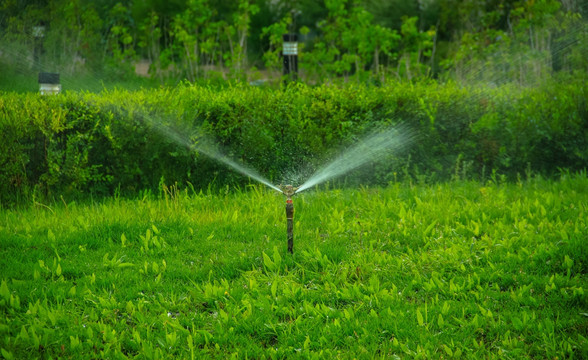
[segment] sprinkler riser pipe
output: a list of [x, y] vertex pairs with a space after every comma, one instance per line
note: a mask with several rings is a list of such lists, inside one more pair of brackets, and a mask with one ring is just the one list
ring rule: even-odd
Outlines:
[[286, 207], [287, 229], [288, 252], [292, 254], [293, 252], [293, 225], [294, 209], [292, 200], [292, 196], [295, 194], [299, 187], [294, 187], [291, 185], [279, 185], [279, 188], [286, 197]]
[[288, 251], [289, 253], [293, 253], [293, 225], [294, 209], [293, 204], [291, 199], [287, 199], [286, 204], [287, 231]]

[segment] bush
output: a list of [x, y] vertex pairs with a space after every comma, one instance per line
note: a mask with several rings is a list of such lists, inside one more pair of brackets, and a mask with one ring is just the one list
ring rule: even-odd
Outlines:
[[8, 206], [30, 196], [67, 197], [85, 195], [103, 196], [115, 193], [134, 194], [144, 190], [156, 190], [162, 180], [169, 184], [191, 184], [196, 190], [211, 185], [246, 184], [247, 178], [195, 151], [195, 147], [213, 143], [227, 156], [250, 165], [272, 181], [301, 181], [315, 168], [374, 128], [404, 123], [417, 135], [407, 152], [395, 155], [392, 163], [367, 165], [367, 171], [356, 172], [355, 181], [363, 183], [386, 183], [400, 174], [404, 176], [425, 176], [434, 180], [447, 180], [457, 176], [487, 176], [493, 171], [512, 177], [529, 170], [548, 176], [558, 173], [561, 169], [578, 170], [585, 168], [588, 157], [588, 120], [586, 84], [580, 78], [561, 82], [551, 81], [540, 87], [524, 89], [506, 86], [498, 88], [463, 88], [454, 84], [424, 83], [405, 83], [376, 87], [360, 86], [336, 87], [327, 85], [316, 87], [294, 84], [278, 91], [241, 85], [222, 90], [190, 85], [132, 92], [120, 90], [103, 92], [98, 94], [73, 92], [45, 98], [36, 94], [0, 93], [0, 132], [4, 135], [0, 147], [0, 201]]

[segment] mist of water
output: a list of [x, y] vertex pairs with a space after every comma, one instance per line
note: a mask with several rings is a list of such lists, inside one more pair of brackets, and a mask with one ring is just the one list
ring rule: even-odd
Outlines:
[[332, 161], [319, 169], [307, 180], [300, 186], [297, 192], [300, 192], [333, 178], [340, 176], [353, 170], [369, 162], [380, 160], [386, 156], [400, 151], [406, 148], [414, 138], [415, 134], [406, 127], [401, 125], [374, 132], [370, 135], [341, 154]]
[[209, 148], [205, 148], [197, 146], [193, 146], [197, 151], [228, 166], [236, 171], [257, 181], [279, 192], [283, 192], [278, 187], [274, 185], [268, 180], [262, 176], [256, 171], [250, 167], [243, 163], [240, 163], [226, 156], [216, 149], [216, 151]]
[[223, 153], [214, 142], [198, 132], [190, 137], [199, 139], [196, 141], [192, 141], [189, 136], [184, 135], [190, 133], [189, 131], [181, 132], [167, 126], [150, 116], [143, 116], [153, 128], [161, 134], [178, 145], [187, 147], [195, 151], [221, 163], [239, 173], [246, 176], [275, 190], [281, 192], [281, 190], [258, 172], [246, 164], [230, 158]]
[[[297, 192], [303, 191], [314, 186], [347, 173], [367, 163], [377, 161], [393, 153], [397, 153], [407, 147], [414, 139], [416, 133], [401, 125], [388, 128], [374, 132], [338, 156], [332, 161], [320, 168], [301, 185]], [[245, 164], [232, 159], [227, 156], [212, 142], [204, 136], [198, 135], [198, 142], [191, 141], [184, 135], [150, 118], [151, 123], [157, 131], [176, 143], [190, 148], [210, 158], [220, 162], [241, 174], [249, 177], [279, 192], [283, 191], [252, 168]]]
[[[415, 139], [415, 132], [404, 125], [398, 125], [375, 131], [339, 155], [333, 160], [320, 168], [301, 185], [297, 192], [300, 192], [331, 179], [342, 175], [360, 167], [366, 163], [378, 161], [389, 155], [397, 153], [406, 148]], [[165, 125], [162, 120], [142, 113], [144, 119], [150, 124], [152, 128], [176, 144], [193, 150], [221, 163], [237, 172], [269, 187], [277, 191], [282, 192], [280, 188], [272, 183], [257, 171], [244, 163], [233, 159], [225, 155], [213, 141], [201, 133], [187, 130], [180, 131], [172, 127]], [[133, 105], [128, 104], [124, 107], [128, 109]]]

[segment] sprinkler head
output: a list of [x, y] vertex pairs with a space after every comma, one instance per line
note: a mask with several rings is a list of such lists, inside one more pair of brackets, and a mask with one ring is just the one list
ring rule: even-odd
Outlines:
[[291, 185], [279, 185], [280, 190], [282, 191], [285, 196], [289, 199], [294, 195], [299, 188], [300, 187], [294, 187]]

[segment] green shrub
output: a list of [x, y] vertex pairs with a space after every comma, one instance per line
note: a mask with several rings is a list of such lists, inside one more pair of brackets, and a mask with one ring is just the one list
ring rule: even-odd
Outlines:
[[118, 192], [134, 194], [144, 190], [156, 191], [162, 180], [167, 183], [190, 184], [196, 189], [230, 184], [244, 185], [249, 179], [193, 150], [206, 143], [213, 143], [230, 158], [248, 164], [275, 183], [283, 181], [301, 182], [316, 168], [375, 128], [403, 123], [412, 130], [415, 139], [407, 151], [388, 158], [389, 163], [371, 164], [353, 174], [348, 183], [383, 183], [404, 177], [421, 177], [433, 180], [446, 180], [456, 177], [483, 177], [495, 172], [513, 178], [529, 170], [548, 176], [565, 169], [578, 170], [585, 168], [588, 157], [588, 120], [586, 84], [580, 77], [559, 82], [552, 80], [542, 86], [523, 89], [506, 86], [498, 88], [463, 88], [454, 84], [424, 83], [402, 83], [380, 87], [356, 86], [338, 87], [326, 85], [314, 87], [295, 83], [278, 91], [239, 84], [221, 90], [184, 84], [173, 88], [134, 91], [114, 90], [97, 94], [72, 92], [52, 97], [42, 97], [36, 94], [0, 93], [0, 130], [4, 137], [0, 145], [0, 199], [3, 204], [13, 204], [24, 196], [103, 196]]

